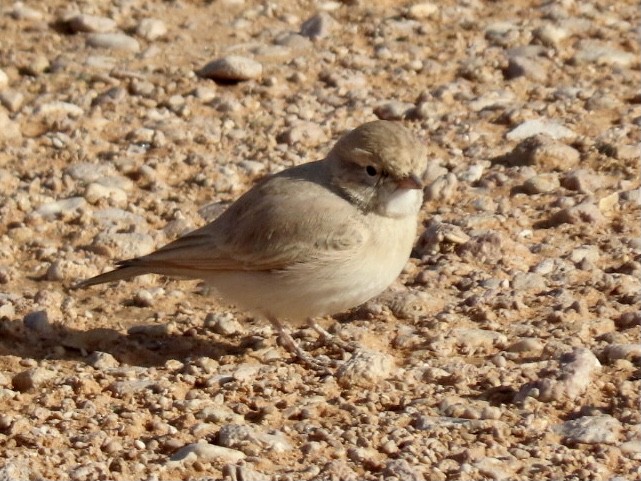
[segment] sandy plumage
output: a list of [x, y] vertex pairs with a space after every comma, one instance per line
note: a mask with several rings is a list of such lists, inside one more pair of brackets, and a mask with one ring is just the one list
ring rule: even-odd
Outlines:
[[425, 168], [426, 158], [422, 145], [401, 124], [385, 121], [375, 121], [363, 125], [343, 136], [325, 159], [290, 168], [263, 180], [243, 195], [214, 221], [145, 256], [119, 262], [117, 269], [81, 282], [79, 288], [150, 273], [203, 279], [214, 286], [227, 300], [272, 319], [296, 321], [339, 312], [358, 305], [380, 293], [398, 276], [409, 256], [416, 232], [417, 216], [422, 200], [420, 176]]

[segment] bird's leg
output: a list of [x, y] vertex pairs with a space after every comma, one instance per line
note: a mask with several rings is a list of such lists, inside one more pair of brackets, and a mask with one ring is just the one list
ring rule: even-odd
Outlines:
[[287, 328], [277, 319], [273, 317], [268, 317], [270, 323], [278, 330], [279, 342], [281, 346], [307, 366], [324, 374], [331, 374], [326, 365], [312, 356], [300, 347], [292, 337]]
[[321, 341], [324, 345], [332, 344], [345, 351], [352, 352], [356, 349], [348, 343], [345, 342], [337, 336], [329, 333], [328, 331], [318, 324], [316, 320], [312, 318], [308, 318], [307, 321], [308, 326], [318, 333]]

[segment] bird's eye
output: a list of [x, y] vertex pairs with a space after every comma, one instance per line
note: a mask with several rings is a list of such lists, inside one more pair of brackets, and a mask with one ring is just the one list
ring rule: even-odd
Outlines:
[[366, 171], [369, 176], [376, 176], [378, 173], [377, 169], [373, 166], [372, 165], [368, 165], [366, 168]]

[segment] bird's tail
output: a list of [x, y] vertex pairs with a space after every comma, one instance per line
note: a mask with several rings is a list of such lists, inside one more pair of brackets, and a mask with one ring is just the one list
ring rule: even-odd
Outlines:
[[94, 277], [81, 281], [73, 286], [74, 288], [79, 289], [86, 288], [94, 285], [122, 280], [126, 280], [137, 276], [151, 273], [151, 272], [144, 262], [140, 262], [139, 258], [132, 259], [118, 262], [118, 267], [114, 270], [100, 274]]

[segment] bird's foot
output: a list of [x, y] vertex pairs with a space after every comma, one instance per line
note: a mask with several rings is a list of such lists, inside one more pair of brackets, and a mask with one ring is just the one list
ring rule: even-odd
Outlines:
[[332, 360], [317, 358], [311, 355], [302, 348], [300, 346], [293, 338], [285, 326], [283, 326], [277, 319], [270, 319], [273, 325], [277, 328], [279, 344], [297, 359], [302, 364], [307, 367], [316, 371], [321, 375], [331, 375], [332, 373], [329, 369]]
[[346, 342], [336, 335], [333, 335], [321, 326], [313, 319], [307, 319], [308, 326], [318, 333], [321, 344], [327, 346], [332, 345], [346, 352], [353, 352], [359, 347], [354, 344]]

